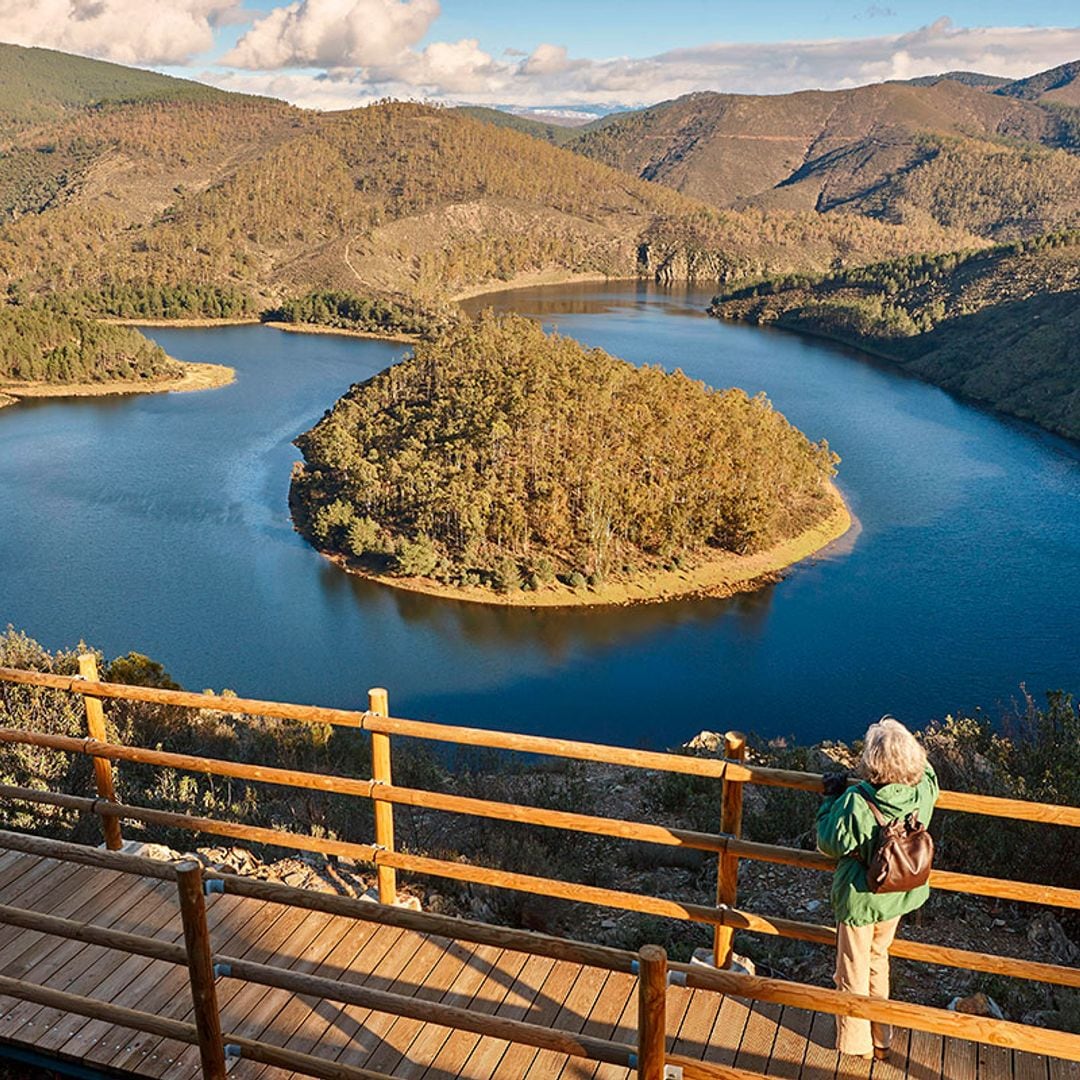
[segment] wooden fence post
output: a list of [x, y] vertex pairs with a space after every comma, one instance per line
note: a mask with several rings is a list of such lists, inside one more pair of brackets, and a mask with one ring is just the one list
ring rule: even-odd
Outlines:
[[[376, 784], [392, 785], [390, 735], [373, 731], [371, 735], [372, 767], [372, 778]], [[375, 832], [375, 844], [389, 852], [395, 851], [394, 838], [393, 804], [378, 798], [377, 788], [372, 794], [374, 800]], [[376, 865], [379, 902], [385, 904], [395, 904], [397, 899], [396, 871], [393, 867]], [[369, 713], [385, 718], [389, 715], [387, 690], [380, 688], [374, 688], [369, 691]]]
[[[722, 785], [721, 832], [740, 837], [742, 822], [743, 782], [732, 780], [725, 774]], [[738, 856], [721, 854], [718, 859], [717, 889], [716, 898], [717, 905], [735, 906], [737, 899]], [[732, 927], [717, 925], [714, 929], [713, 961], [717, 968], [726, 968], [731, 966], [733, 931]], [[746, 758], [746, 739], [742, 733], [730, 731], [725, 734], [725, 758], [741, 762]]]
[[639, 952], [638, 1047], [638, 1080], [663, 1080], [665, 1071], [666, 1049], [666, 1020], [668, 961], [665, 949], [657, 945], [644, 945]]
[[[84, 701], [89, 737], [105, 743], [107, 739], [102, 703], [100, 699], [84, 694]], [[93, 757], [92, 761], [96, 782], [96, 787], [99, 798], [116, 803], [111, 761], [105, 758]], [[119, 817], [102, 815], [101, 820], [107, 849], [116, 851], [122, 848], [123, 844]], [[95, 654], [83, 652], [78, 659], [80, 675], [86, 680], [96, 682], [99, 678]]]
[[196, 860], [186, 860], [176, 864], [176, 875], [194, 1012], [194, 1018], [204, 1080], [224, 1080], [226, 1073], [225, 1055], [215, 985], [215, 977], [206, 916], [201, 865]]

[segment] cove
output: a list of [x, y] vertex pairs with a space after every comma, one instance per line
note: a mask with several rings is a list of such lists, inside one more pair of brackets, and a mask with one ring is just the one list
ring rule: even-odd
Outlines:
[[286, 503], [294, 436], [311, 426], [349, 385], [379, 371], [403, 352], [401, 345], [343, 337], [288, 334], [251, 326], [146, 331], [175, 357], [236, 367], [234, 385], [198, 394], [26, 402], [0, 411], [0, 618], [54, 648], [85, 638], [112, 656], [134, 649], [158, 659], [188, 688], [228, 688], [253, 696], [359, 708], [372, 684], [387, 686], [395, 715], [647, 746], [668, 746], [701, 730], [733, 727], [803, 740], [851, 737], [887, 710], [915, 726], [956, 710], [991, 709], [1021, 693], [1080, 686], [1080, 452], [1074, 445], [986, 413], [865, 357], [819, 341], [705, 318], [708, 292], [615, 284], [558, 286], [488, 296], [469, 303], [519, 311], [631, 361], [678, 367], [712, 385], [763, 391], [810, 438], [827, 437], [842, 459], [838, 481], [861, 528], [775, 585], [733, 598], [614, 609], [534, 611], [463, 604], [394, 590], [343, 574], [308, 547], [292, 529]]

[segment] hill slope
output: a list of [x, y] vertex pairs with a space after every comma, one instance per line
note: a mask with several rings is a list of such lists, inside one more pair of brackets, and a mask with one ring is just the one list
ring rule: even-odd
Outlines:
[[[1054, 105], [1045, 87], [1061, 84], [1067, 67], [995, 89], [968, 77], [966, 83], [946, 77], [867, 86], [845, 91], [756, 96], [697, 93], [630, 115], [613, 117], [565, 144], [573, 150], [720, 207], [857, 212], [893, 221], [935, 220], [965, 227], [995, 238], [1012, 238], [1079, 224], [1075, 195], [1080, 186], [1080, 160], [1059, 151], [1080, 144], [1080, 120], [1069, 112], [1066, 94]], [[955, 206], [940, 206], [957, 187], [960, 200], [978, 198], [978, 211], [967, 215]], [[1020, 171], [1039, 195], [1018, 200], [1010, 177]]]
[[710, 311], [717, 316], [779, 325], [835, 338], [887, 357], [911, 372], [956, 393], [1075, 439], [1080, 438], [1080, 233], [1067, 233], [1024, 243], [930, 259], [901, 260], [815, 278], [778, 280], [717, 296]]
[[0, 137], [26, 126], [58, 117], [71, 110], [106, 104], [175, 100], [212, 101], [224, 99], [227, 94], [204, 84], [40, 48], [26, 48], [0, 42]]
[[812, 214], [719, 213], [662, 186], [650, 184], [507, 128], [479, 122], [460, 112], [398, 102], [330, 115], [302, 111], [272, 100], [215, 94], [204, 100], [155, 100], [71, 110], [13, 136], [0, 160], [0, 285], [21, 295], [76, 297], [85, 309], [119, 313], [110, 298], [152, 288], [214, 298], [208, 314], [240, 310], [320, 288], [353, 293], [451, 294], [534, 275], [653, 276], [665, 280], [695, 276], [719, 282], [761, 273], [857, 264], [897, 252], [941, 250], [973, 241], [964, 230], [944, 230], [932, 223], [899, 228], [853, 218], [831, 221]]

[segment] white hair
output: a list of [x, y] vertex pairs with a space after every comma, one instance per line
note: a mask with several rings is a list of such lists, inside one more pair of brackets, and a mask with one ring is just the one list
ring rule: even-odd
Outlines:
[[889, 716], [885, 716], [878, 722], [871, 725], [866, 732], [864, 748], [859, 763], [859, 772], [872, 783], [878, 786], [895, 783], [915, 787], [923, 777], [927, 764], [926, 753], [921, 745], [902, 723]]

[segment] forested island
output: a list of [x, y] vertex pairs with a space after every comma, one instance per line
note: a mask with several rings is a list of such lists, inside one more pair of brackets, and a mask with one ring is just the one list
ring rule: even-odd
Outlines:
[[89, 318], [61, 314], [41, 306], [25, 307], [10, 305], [0, 308], [0, 405], [9, 404], [21, 397], [72, 395], [76, 396], [206, 388], [231, 381], [233, 374], [231, 368], [210, 364], [185, 364], [171, 358], [157, 345], [133, 328], [106, 324]]
[[846, 531], [850, 520], [830, 481], [838, 459], [825, 443], [811, 443], [761, 396], [710, 389], [680, 373], [635, 366], [566, 337], [547, 334], [530, 319], [486, 313], [430, 342], [418, 343], [414, 355], [350, 390], [314, 428], [296, 440], [306, 460], [294, 470], [291, 498], [296, 525], [313, 544], [347, 568], [397, 584], [470, 599], [537, 605], [651, 600], [692, 593], [731, 593], [811, 553]]

